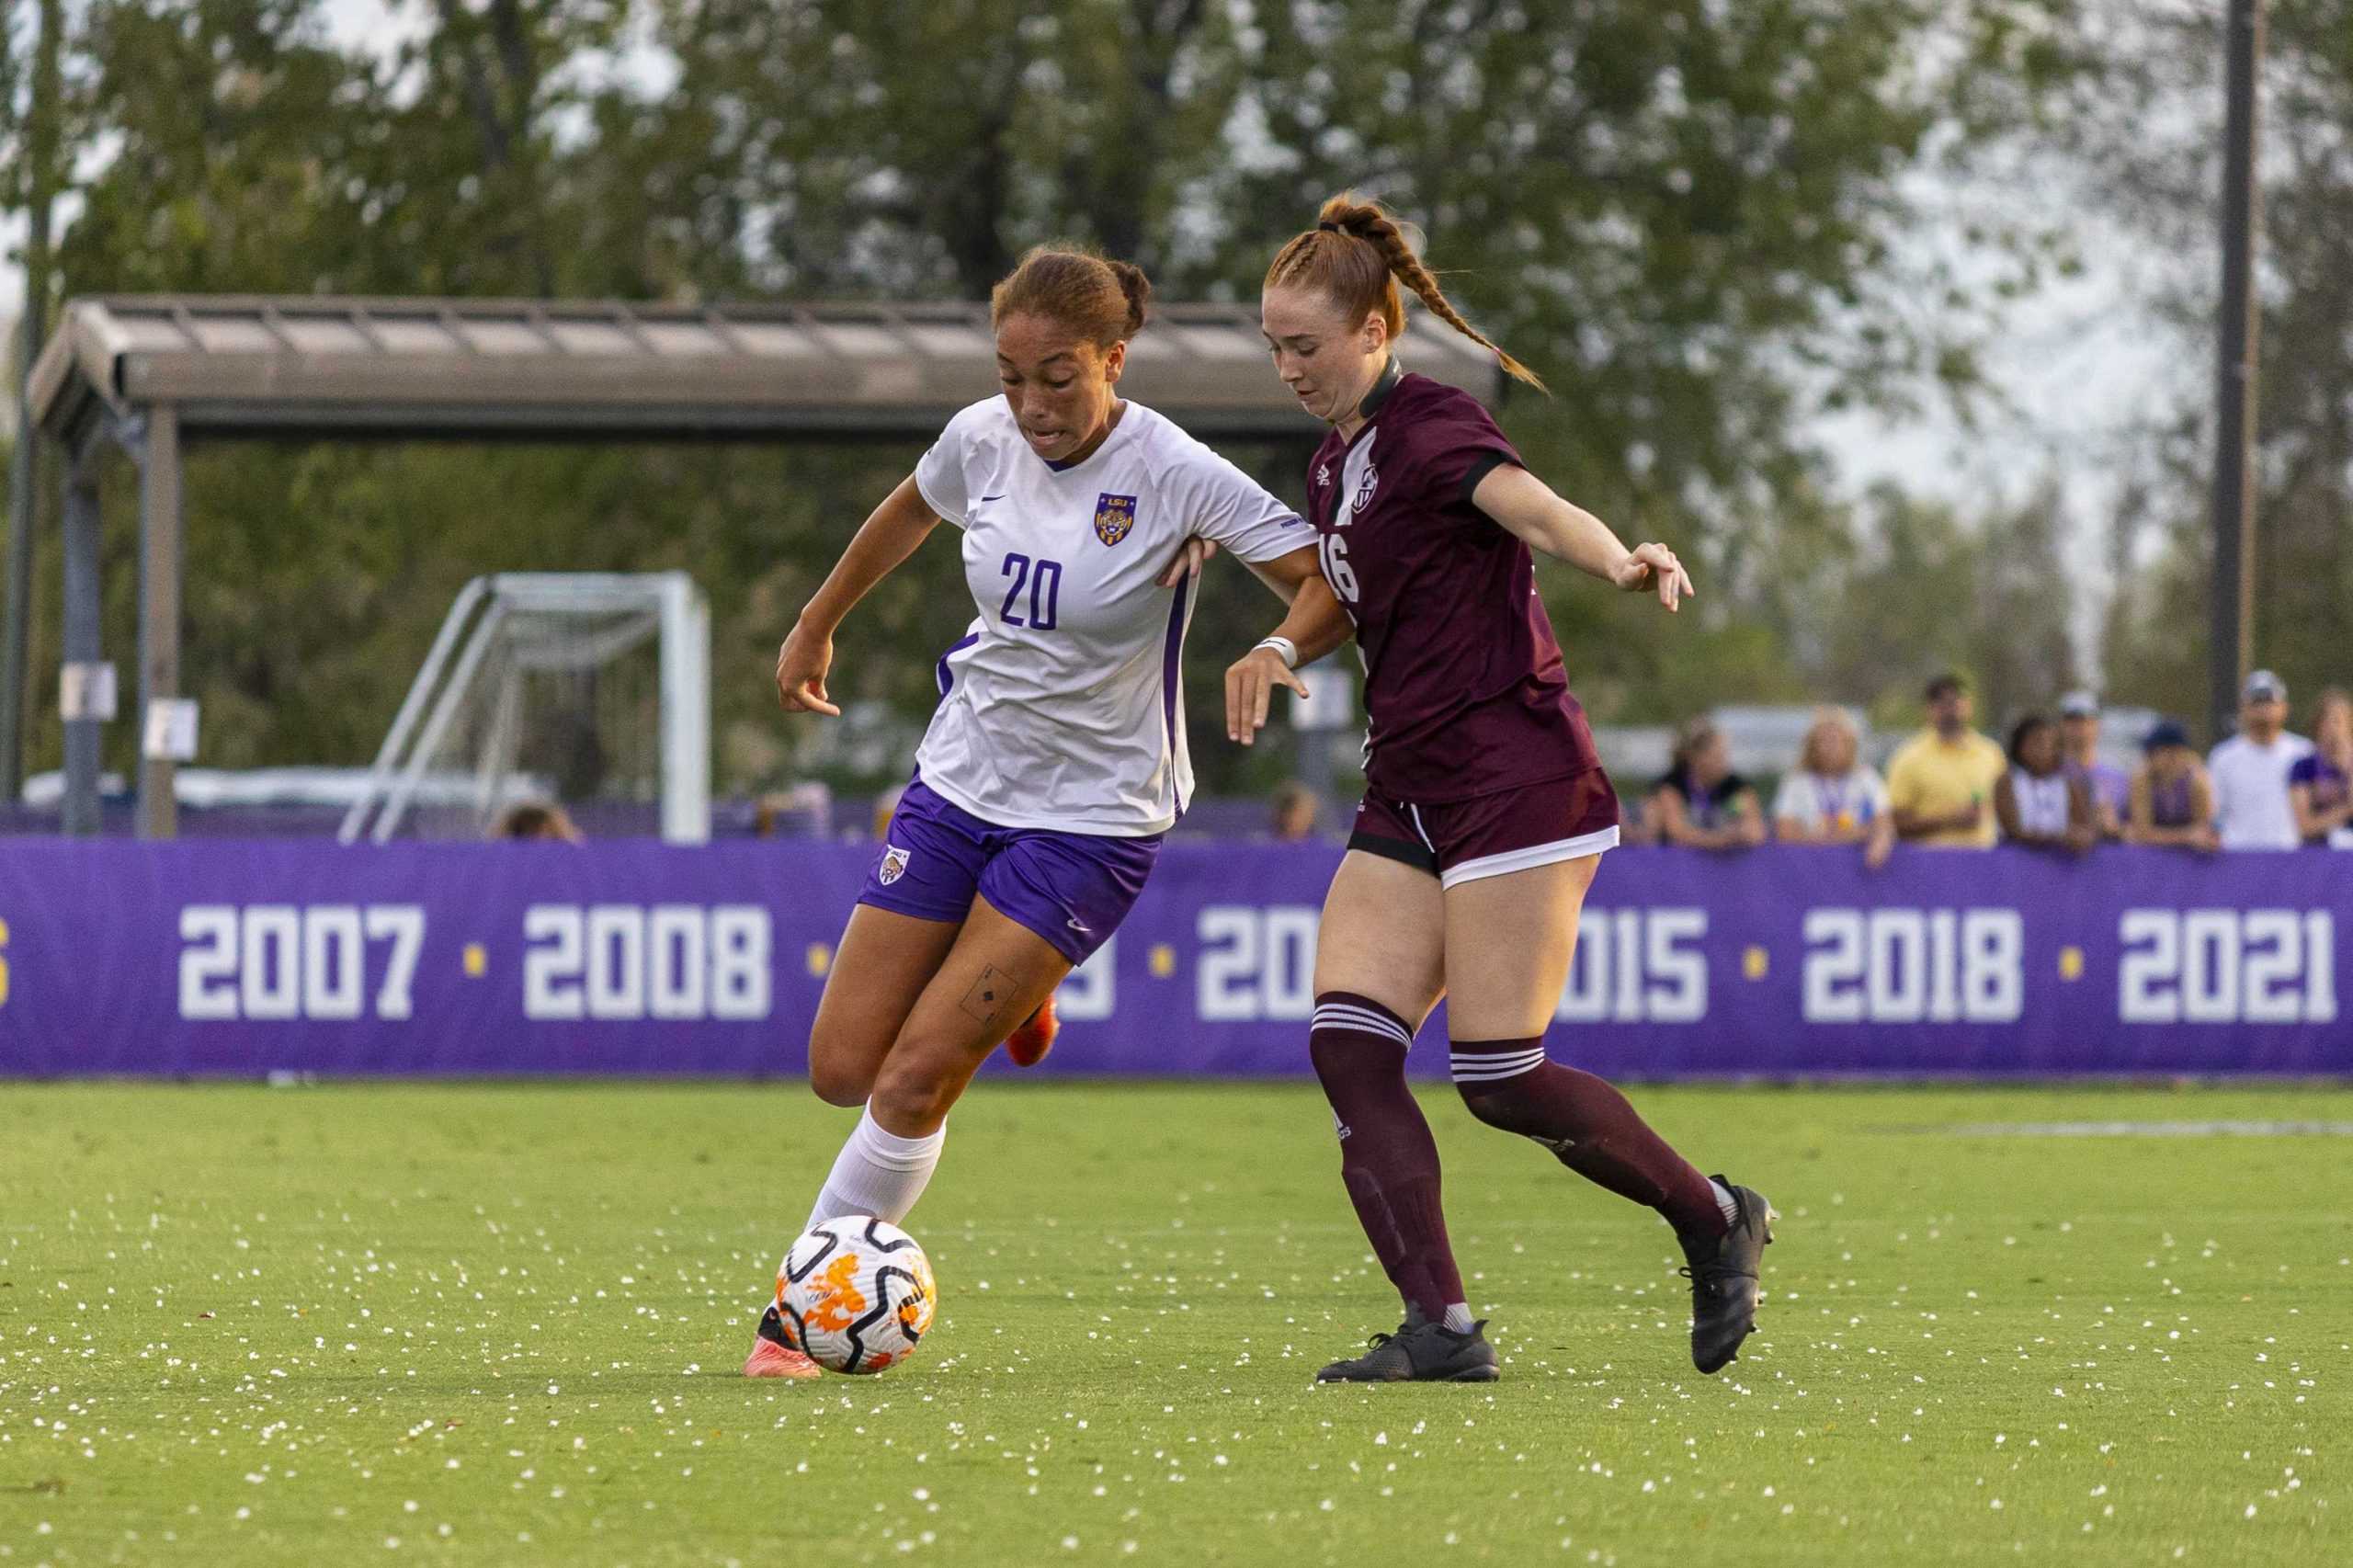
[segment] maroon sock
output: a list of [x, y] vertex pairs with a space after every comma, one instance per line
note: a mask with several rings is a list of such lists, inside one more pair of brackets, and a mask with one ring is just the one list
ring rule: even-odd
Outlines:
[[1403, 1300], [1434, 1322], [1443, 1321], [1448, 1307], [1466, 1299], [1448, 1240], [1440, 1199], [1440, 1167], [1428, 1125], [1403, 1074], [1412, 1031], [1394, 1013], [1368, 998], [1344, 992], [1319, 994], [1310, 1040], [1311, 1059], [1333, 1109], [1341, 1147], [1343, 1181], [1374, 1253]]
[[1452, 1072], [1459, 1092], [1474, 1116], [1490, 1126], [1527, 1136], [1551, 1149], [1564, 1165], [1607, 1189], [1659, 1211], [1677, 1232], [1718, 1235], [1728, 1229], [1710, 1180], [1649, 1128], [1620, 1092], [1593, 1074], [1550, 1062], [1539, 1038], [1452, 1043]]

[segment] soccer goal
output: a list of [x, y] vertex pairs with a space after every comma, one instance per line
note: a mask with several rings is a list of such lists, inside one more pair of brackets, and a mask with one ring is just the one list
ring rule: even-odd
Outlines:
[[[366, 787], [341, 823], [340, 841], [389, 841], [411, 817], [426, 836], [480, 836], [507, 803], [536, 795], [563, 803], [657, 801], [660, 836], [672, 843], [705, 843], [710, 832], [710, 639], [708, 602], [686, 573], [640, 574], [505, 574], [472, 579], [454, 601], [375, 758]], [[471, 773], [474, 782], [470, 806], [413, 813], [425, 780], [452, 772]]]

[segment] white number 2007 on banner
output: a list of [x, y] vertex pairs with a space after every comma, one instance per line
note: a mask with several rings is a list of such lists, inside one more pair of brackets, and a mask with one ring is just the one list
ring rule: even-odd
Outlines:
[[412, 986], [426, 930], [426, 913], [416, 905], [205, 904], [180, 910], [179, 1017], [190, 1021], [407, 1019], [412, 1014]]

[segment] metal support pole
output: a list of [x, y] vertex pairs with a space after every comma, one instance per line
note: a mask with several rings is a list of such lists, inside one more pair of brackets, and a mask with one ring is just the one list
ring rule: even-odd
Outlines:
[[42, 442], [30, 409], [29, 377], [41, 350], [50, 290], [51, 211], [59, 136], [63, 8], [58, 0], [40, 0], [40, 30], [24, 152], [30, 176], [17, 395], [18, 419], [11, 472], [10, 529], [4, 585], [0, 585], [0, 800], [14, 801], [22, 791], [23, 738], [34, 532], [38, 518], [38, 467]]
[[[37, 490], [41, 435], [31, 417], [28, 388], [20, 384], [17, 402], [19, 414], [11, 464], [10, 526], [4, 587], [0, 587], [0, 801], [15, 801], [22, 790], [23, 700], [25, 696], [34, 533], [38, 518]], [[22, 379], [28, 381], [32, 361], [38, 358], [41, 335], [39, 307], [29, 296], [25, 305], [20, 345]]]
[[661, 585], [660, 672], [662, 748], [661, 837], [673, 844], [703, 844], [710, 838], [710, 631], [708, 606], [690, 576], [680, 571], [665, 574]]
[[168, 756], [149, 756], [146, 741], [156, 703], [179, 697], [183, 552], [181, 453], [176, 406], [166, 403], [154, 406], [148, 416], [145, 441], [140, 453], [142, 471], [140, 653], [140, 699], [137, 712], [142, 751], [138, 787], [137, 834], [144, 839], [165, 839], [176, 836], [176, 761]]
[[2222, 229], [2222, 276], [2217, 379], [2217, 447], [2211, 503], [2214, 551], [2211, 577], [2210, 653], [2212, 734], [2218, 740], [2234, 730], [2241, 686], [2252, 664], [2254, 634], [2255, 515], [2252, 457], [2256, 442], [2259, 318], [2252, 280], [2260, 215], [2260, 194], [2256, 180], [2259, 105], [2257, 76], [2265, 45], [2265, 0], [2231, 0], [2227, 26], [2226, 139]]
[[[95, 665], [101, 660], [100, 507], [97, 482], [98, 441], [95, 438], [68, 463], [64, 476], [63, 528], [63, 657], [70, 665]], [[103, 720], [94, 715], [68, 715], [63, 723], [65, 780], [61, 826], [68, 835], [95, 835], [100, 829], [99, 779]]]

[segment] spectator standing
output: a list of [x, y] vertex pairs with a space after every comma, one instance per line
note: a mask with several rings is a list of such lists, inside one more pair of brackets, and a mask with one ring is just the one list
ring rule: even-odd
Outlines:
[[2124, 837], [2129, 844], [2186, 847], [2211, 852], [2221, 846], [2212, 824], [2212, 791], [2206, 772], [2180, 723], [2167, 719], [2153, 726], [2143, 742], [2144, 764], [2132, 778]]
[[1653, 788], [1648, 812], [1661, 841], [1690, 847], [1715, 849], [1745, 848], [1763, 843], [1766, 835], [1761, 809], [1753, 786], [1729, 768], [1729, 747], [1718, 728], [1702, 717], [1687, 723], [1677, 739], [1672, 770]]
[[2079, 855], [2090, 849], [2098, 837], [2089, 786], [2068, 768], [2058, 724], [2042, 713], [2026, 715], [2014, 728], [2007, 752], [2009, 767], [1997, 781], [1995, 791], [1995, 812], [2004, 836], [2023, 846]]
[[1875, 869], [1885, 863], [1893, 846], [1894, 830], [1886, 787], [1875, 770], [1859, 764], [1859, 736], [1853, 723], [1837, 709], [1821, 709], [1804, 737], [1798, 768], [1782, 778], [1772, 810], [1777, 835], [1784, 843], [1826, 846], [1863, 844], [1867, 867]]
[[2322, 695], [2314, 722], [2313, 751], [2292, 765], [2288, 775], [2291, 807], [2300, 836], [2308, 844], [2353, 847], [2353, 696], [2334, 687]]
[[2240, 733], [2214, 747], [2208, 763], [2214, 801], [2214, 822], [2223, 849], [2293, 849], [2302, 843], [2290, 797], [2289, 774], [2295, 764], [2313, 750], [2310, 742], [2286, 731], [2287, 692], [2283, 682], [2270, 670], [2257, 670], [2248, 676], [2242, 692]]
[[2087, 690], [2067, 695], [2061, 703], [2060, 733], [2067, 770], [2085, 783], [2091, 796], [2095, 825], [2101, 839], [2119, 839], [2129, 809], [2131, 776], [2123, 769], [2099, 759], [2101, 720], [2098, 699]]
[[2008, 767], [2003, 748], [1971, 727], [1974, 699], [1964, 678], [1949, 673], [1931, 681], [1925, 693], [1930, 726], [1904, 744], [1892, 759], [1887, 782], [1895, 831], [1904, 840], [1928, 846], [1989, 848], [1995, 843], [1996, 824], [1990, 801], [1995, 785]]

